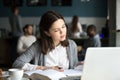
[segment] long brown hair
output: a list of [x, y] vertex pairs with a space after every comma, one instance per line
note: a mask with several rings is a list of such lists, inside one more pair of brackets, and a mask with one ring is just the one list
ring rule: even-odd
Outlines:
[[74, 15], [76, 16], [73, 16], [71, 28], [71, 31], [72, 33], [79, 32], [78, 25], [77, 26], [78, 22], [78, 16]]
[[[41, 50], [43, 54], [47, 54], [47, 52], [53, 50], [55, 47], [53, 43], [53, 42], [52, 38], [45, 34], [45, 30], [47, 32], [49, 32], [49, 28], [50, 29], [52, 24], [59, 19], [63, 19], [65, 21], [61, 14], [60, 14], [55, 11], [47, 11], [46, 14], [45, 12], [41, 18], [41, 20], [39, 24], [40, 35], [40, 39], [39, 39], [41, 47]], [[62, 41], [61, 40], [61, 45], [65, 47], [69, 45], [67, 37], [66, 40]]]

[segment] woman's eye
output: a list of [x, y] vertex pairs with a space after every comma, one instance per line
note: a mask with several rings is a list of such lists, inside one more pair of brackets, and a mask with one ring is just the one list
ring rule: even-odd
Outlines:
[[54, 32], [58, 32], [57, 28], [55, 31], [54, 29]]

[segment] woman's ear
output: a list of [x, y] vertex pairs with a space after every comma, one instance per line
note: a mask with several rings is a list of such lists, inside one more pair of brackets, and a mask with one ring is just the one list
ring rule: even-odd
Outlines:
[[45, 34], [50, 37], [50, 34], [46, 31], [44, 31]]

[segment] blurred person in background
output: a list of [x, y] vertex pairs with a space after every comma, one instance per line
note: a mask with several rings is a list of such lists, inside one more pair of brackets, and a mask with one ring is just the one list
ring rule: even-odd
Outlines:
[[10, 28], [11, 26], [11, 32], [13, 37], [18, 37], [22, 35], [22, 25], [21, 16], [19, 14], [19, 8], [15, 6], [13, 6], [12, 8], [11, 6], [11, 11], [12, 13], [9, 18]]
[[94, 25], [88, 25], [87, 30], [88, 39], [86, 39], [82, 48], [82, 52], [80, 57], [79, 55], [80, 60], [84, 60], [85, 55], [87, 48], [92, 47], [101, 47], [101, 42], [99, 34], [96, 33], [96, 26]]
[[25, 34], [21, 36], [18, 41], [17, 50], [18, 54], [20, 55], [24, 52], [25, 52], [28, 47], [30, 47], [33, 43], [34, 42], [36, 41], [36, 37], [33, 35], [33, 25], [29, 24], [25, 25], [23, 28], [23, 33]]
[[71, 38], [80, 38], [80, 36], [83, 31], [81, 24], [80, 24], [78, 16], [75, 15], [75, 17], [74, 15], [70, 26]]
[[19, 8], [15, 6], [12, 6], [11, 9], [12, 14], [10, 15], [9, 20], [10, 25], [11, 29], [12, 39], [12, 56], [11, 54], [12, 58], [11, 57], [12, 61], [13, 62], [17, 57], [17, 45], [18, 39], [22, 34], [22, 27], [21, 16], [19, 14]]

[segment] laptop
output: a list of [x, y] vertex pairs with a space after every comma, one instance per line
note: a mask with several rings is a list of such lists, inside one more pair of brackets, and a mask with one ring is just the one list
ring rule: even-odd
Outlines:
[[120, 47], [101, 47], [97, 48], [88, 48], [87, 50], [85, 59], [83, 68], [83, 72], [81, 78], [81, 80], [120, 80]]

